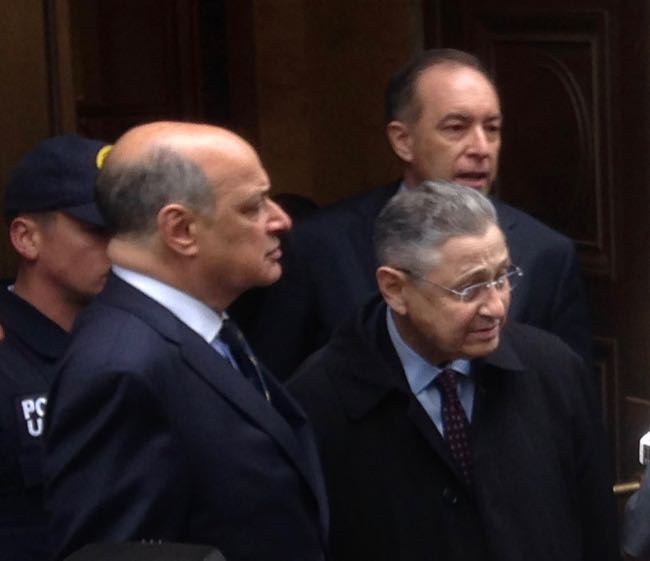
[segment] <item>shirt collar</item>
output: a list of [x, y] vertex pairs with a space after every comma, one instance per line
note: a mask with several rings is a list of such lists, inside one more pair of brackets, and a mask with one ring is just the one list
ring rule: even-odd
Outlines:
[[136, 288], [163, 306], [189, 327], [196, 332], [209, 343], [213, 341], [221, 329], [223, 321], [228, 316], [224, 313], [217, 313], [200, 301], [186, 293], [158, 280], [138, 272], [115, 265], [111, 265], [115, 275]]
[[[442, 372], [442, 368], [438, 365], [432, 365], [412, 349], [402, 338], [398, 331], [391, 313], [390, 307], [386, 307], [386, 317], [388, 333], [405, 372], [406, 377], [412, 392], [417, 394], [430, 385], [435, 378]], [[471, 370], [471, 362], [466, 359], [457, 359], [444, 366], [450, 368], [458, 373], [469, 377]]]

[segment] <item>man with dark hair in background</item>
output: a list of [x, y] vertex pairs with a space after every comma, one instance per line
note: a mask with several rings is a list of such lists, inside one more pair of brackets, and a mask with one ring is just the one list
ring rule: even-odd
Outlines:
[[79, 320], [50, 395], [46, 449], [48, 483], [47, 504], [51, 507], [57, 560], [87, 543], [99, 541], [155, 540], [215, 545], [229, 561], [324, 561], [327, 536], [328, 507], [315, 444], [304, 414], [283, 388], [259, 363], [224, 309], [245, 290], [274, 283], [281, 275], [279, 234], [291, 227], [290, 219], [269, 197], [270, 181], [254, 149], [240, 137], [224, 129], [198, 124], [159, 122], [133, 128], [117, 141], [97, 182], [97, 200], [111, 234], [108, 251], [113, 267], [105, 288]]
[[103, 287], [109, 268], [103, 222], [94, 202], [94, 185], [103, 157], [111, 147], [102, 142], [69, 135], [46, 139], [27, 154], [13, 171], [5, 192], [4, 205], [11, 243], [18, 256], [16, 281], [8, 287], [0, 286], [0, 318], [5, 336], [0, 345], [0, 558], [15, 561], [43, 561], [46, 550], [47, 518], [43, 505], [42, 442], [47, 395], [54, 373], [54, 366], [65, 349], [75, 317]]
[[[376, 291], [375, 271], [376, 264], [371, 241], [374, 220], [383, 206], [398, 190], [411, 188], [425, 180], [448, 180], [488, 193], [497, 175], [503, 119], [498, 94], [492, 81], [475, 56], [449, 48], [422, 52], [392, 78], [386, 93], [386, 131], [391, 146], [404, 165], [403, 180], [325, 208], [298, 222], [288, 238], [284, 278], [267, 291], [259, 311], [245, 327], [255, 349], [278, 376], [288, 377], [303, 359], [326, 342], [335, 326]], [[592, 351], [590, 320], [572, 242], [532, 217], [499, 201], [493, 200], [513, 259], [524, 271], [522, 282], [512, 301], [511, 316], [519, 321], [531, 324], [557, 334], [590, 363]]]

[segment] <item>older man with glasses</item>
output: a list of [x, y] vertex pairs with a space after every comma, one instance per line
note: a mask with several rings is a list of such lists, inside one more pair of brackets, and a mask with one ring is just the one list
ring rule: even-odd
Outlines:
[[427, 182], [394, 196], [378, 217], [375, 230], [376, 276], [381, 295], [335, 333], [331, 341], [300, 368], [290, 387], [313, 421], [319, 441], [331, 503], [331, 557], [333, 561], [374, 560], [442, 561], [483, 560], [595, 561], [617, 559], [616, 520], [603, 436], [591, 393], [590, 375], [578, 355], [557, 337], [533, 327], [506, 321], [513, 289], [524, 272], [513, 264], [492, 203], [476, 189], [452, 184]]

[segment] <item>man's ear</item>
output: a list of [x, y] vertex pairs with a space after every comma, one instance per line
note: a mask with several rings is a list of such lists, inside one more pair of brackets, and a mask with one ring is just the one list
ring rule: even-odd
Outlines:
[[387, 304], [394, 312], [400, 315], [404, 315], [407, 310], [406, 303], [404, 297], [404, 288], [407, 282], [406, 274], [404, 272], [388, 266], [380, 266], [376, 272], [376, 277], [379, 290]]
[[172, 203], [165, 206], [158, 212], [157, 219], [158, 230], [163, 243], [173, 251], [185, 256], [194, 256], [198, 251], [196, 236], [197, 231], [196, 214], [185, 206], [177, 203]]
[[386, 133], [390, 144], [393, 150], [400, 159], [409, 163], [413, 161], [412, 144], [412, 138], [409, 127], [407, 124], [401, 121], [393, 120], [386, 127]]
[[20, 215], [14, 218], [9, 225], [9, 234], [10, 240], [17, 253], [24, 259], [32, 262], [38, 258], [43, 238], [43, 234], [41, 227], [37, 221], [29, 217]]

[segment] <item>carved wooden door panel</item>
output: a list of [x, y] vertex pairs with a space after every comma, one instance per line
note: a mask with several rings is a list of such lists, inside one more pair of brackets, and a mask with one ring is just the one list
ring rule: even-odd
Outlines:
[[102, 2], [88, 2], [84, 0], [69, 0], [70, 40], [72, 51], [72, 71], [74, 82], [76, 129], [84, 134], [112, 141], [131, 126], [144, 122], [162, 119], [196, 119], [202, 112], [199, 87], [198, 20], [198, 0], [141, 0], [134, 2], [127, 0], [110, 0]]
[[648, 126], [648, 36], [650, 4], [643, 2], [608, 0], [544, 0], [425, 0], [425, 31], [429, 46], [454, 46], [476, 52], [494, 71], [502, 100], [505, 121], [501, 171], [497, 189], [500, 196], [574, 239], [589, 293], [594, 323], [597, 364], [601, 378], [605, 417], [614, 453], [617, 481], [621, 484], [638, 476], [637, 444], [639, 436], [650, 429], [650, 298], [649, 189]]

